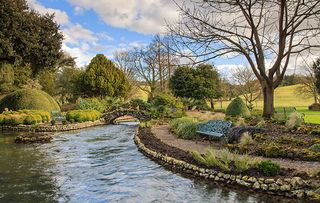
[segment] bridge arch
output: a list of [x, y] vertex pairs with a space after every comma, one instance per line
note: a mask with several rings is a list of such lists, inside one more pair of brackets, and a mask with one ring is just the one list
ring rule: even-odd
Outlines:
[[124, 109], [120, 108], [113, 111], [107, 112], [105, 112], [102, 116], [107, 123], [114, 123], [115, 120], [120, 117], [125, 116], [130, 116], [135, 118], [139, 120], [140, 121], [147, 121], [151, 120], [151, 118], [149, 114], [145, 111], [138, 110], [134, 109]]

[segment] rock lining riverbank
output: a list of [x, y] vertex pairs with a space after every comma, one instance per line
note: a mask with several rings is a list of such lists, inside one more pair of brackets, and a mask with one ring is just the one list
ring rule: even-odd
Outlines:
[[77, 130], [85, 128], [103, 125], [109, 124], [103, 120], [96, 120], [98, 121], [93, 121], [78, 123], [68, 124], [64, 125], [60, 124], [52, 125], [38, 125], [32, 126], [28, 125], [10, 126], [1, 126], [0, 129], [1, 131], [18, 132], [59, 132], [68, 131]]

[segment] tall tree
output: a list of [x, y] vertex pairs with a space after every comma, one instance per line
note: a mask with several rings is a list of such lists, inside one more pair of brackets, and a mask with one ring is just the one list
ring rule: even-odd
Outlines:
[[179, 62], [178, 58], [172, 54], [172, 51], [170, 38], [166, 37], [162, 37], [158, 35], [156, 35], [151, 43], [147, 46], [136, 48], [128, 52], [128, 58], [130, 62], [125, 64], [131, 66], [130, 70], [132, 70], [137, 81], [141, 81], [144, 85], [138, 85], [142, 90], [148, 93], [150, 99], [157, 93], [155, 92], [165, 92], [168, 88], [168, 82], [171, 75]]
[[85, 70], [73, 67], [64, 67], [58, 74], [57, 81], [59, 94], [61, 95], [61, 101], [62, 103], [71, 102], [75, 102], [78, 97], [82, 96], [81, 93], [81, 86], [82, 86], [81, 82], [82, 73], [83, 75], [84, 71]]
[[317, 90], [318, 94], [320, 94], [320, 58], [319, 58], [313, 63], [312, 68], [314, 73], [315, 79], [315, 86]]
[[211, 65], [203, 64], [196, 67], [195, 69], [190, 67], [178, 67], [174, 73], [170, 80], [170, 88], [174, 95], [178, 97], [186, 98], [190, 98], [198, 100], [205, 100], [209, 99], [211, 104], [211, 108], [214, 108], [214, 104], [213, 99], [219, 98], [222, 94], [220, 86], [220, 81], [218, 72]]
[[15, 64], [19, 64], [23, 65], [29, 63], [31, 64], [34, 77], [41, 69], [55, 68], [59, 60], [63, 55], [61, 51], [63, 37], [59, 27], [54, 20], [54, 15], [50, 15], [48, 14], [42, 15], [28, 8], [26, 0], [11, 0], [13, 1], [0, 0], [0, 57], [0, 61]]
[[179, 3], [175, 1], [180, 11], [181, 15], [179, 23], [169, 26], [170, 30], [176, 41], [178, 51], [180, 50], [182, 56], [190, 56], [190, 52], [200, 60], [208, 60], [222, 56], [238, 56], [245, 59], [259, 81], [262, 88], [264, 101], [263, 114], [266, 118], [270, 118], [274, 112], [274, 91], [281, 83], [289, 64], [291, 58], [300, 54], [320, 48], [317, 38], [320, 34], [320, 0], [299, 0], [295, 1], [277, 0], [260, 1], [252, 0], [249, 1], [245, 0], [196, 0], [191, 2]]
[[85, 92], [87, 96], [97, 96], [102, 97], [106, 96], [117, 97], [121, 97], [125, 95], [129, 88], [129, 84], [123, 71], [116, 67], [113, 62], [109, 60], [102, 54], [97, 54], [91, 61], [86, 70], [83, 76], [83, 85]]

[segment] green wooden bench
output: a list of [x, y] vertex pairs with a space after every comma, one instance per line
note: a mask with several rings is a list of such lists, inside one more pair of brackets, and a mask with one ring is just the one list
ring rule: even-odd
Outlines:
[[228, 121], [218, 120], [212, 120], [205, 123], [199, 124], [198, 127], [197, 133], [203, 135], [207, 136], [211, 138], [219, 139], [225, 136], [228, 131], [230, 130], [232, 123]]

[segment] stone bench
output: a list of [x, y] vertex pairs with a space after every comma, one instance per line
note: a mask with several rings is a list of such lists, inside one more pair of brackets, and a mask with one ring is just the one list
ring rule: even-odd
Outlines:
[[197, 133], [203, 135], [207, 136], [211, 138], [219, 139], [225, 136], [228, 131], [230, 130], [232, 123], [228, 121], [218, 120], [211, 120], [206, 123], [200, 124], [199, 123]]

